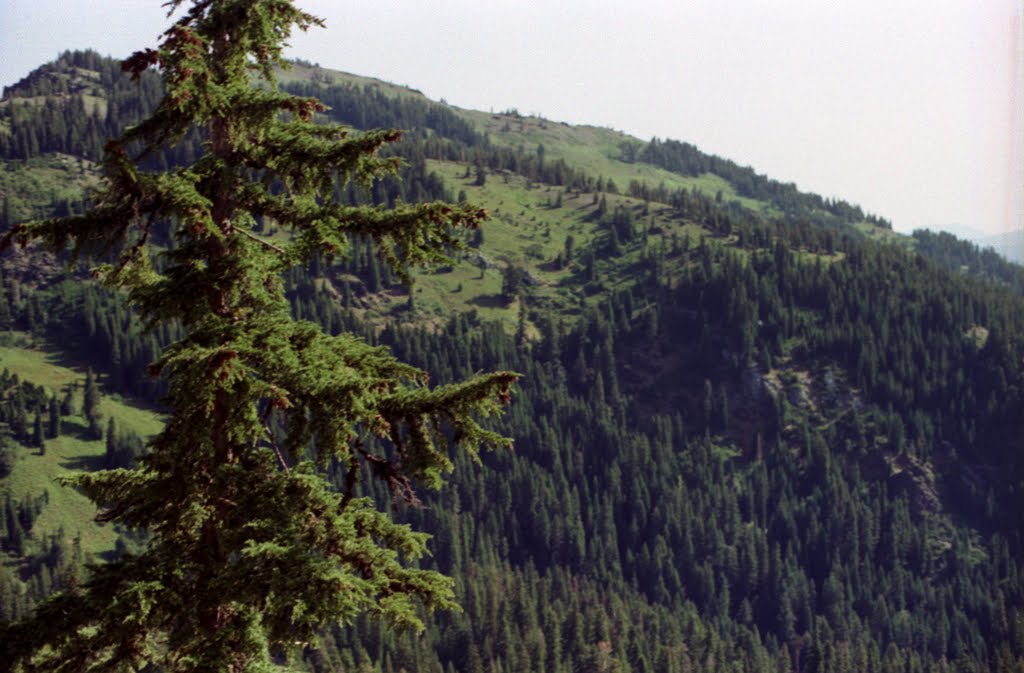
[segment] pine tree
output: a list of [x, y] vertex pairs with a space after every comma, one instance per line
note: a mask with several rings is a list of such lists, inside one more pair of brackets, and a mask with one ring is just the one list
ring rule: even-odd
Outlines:
[[52, 439], [60, 436], [61, 424], [60, 404], [57, 399], [56, 394], [49, 398], [48, 407], [48, 416], [47, 437]]
[[83, 390], [82, 412], [87, 422], [87, 434], [90, 439], [97, 440], [103, 438], [102, 415], [99, 410], [101, 395], [97, 380], [91, 369], [89, 368]]
[[33, 424], [33, 431], [31, 441], [32, 445], [36, 447], [40, 450], [40, 455], [45, 454], [44, 436], [43, 427], [42, 415], [41, 411], [37, 411]]
[[62, 416], [68, 416], [73, 415], [75, 411], [74, 402], [74, 383], [68, 385], [61, 403], [60, 412]]
[[11, 212], [11, 207], [9, 197], [9, 195], [5, 194], [2, 202], [2, 206], [0, 206], [0, 230], [6, 230], [13, 222], [13, 218]]
[[92, 422], [99, 419], [99, 406], [101, 399], [101, 395], [96, 377], [90, 368], [87, 373], [83, 391], [82, 414], [88, 421]]
[[[313, 124], [319, 101], [278, 92], [274, 74], [290, 31], [322, 23], [285, 0], [197, 0], [165, 34], [160, 49], [135, 53], [122, 66], [136, 78], [153, 65], [163, 70], [167, 94], [154, 114], [107, 146], [105, 188], [88, 214], [19, 225], [3, 240], [23, 244], [37, 238], [57, 250], [70, 246], [75, 257], [120, 253], [116, 262], [98, 270], [104, 282], [124, 290], [149, 325], [177, 321], [187, 333], [150, 367], [168, 378], [171, 415], [137, 470], [112, 470], [78, 476], [71, 482], [104, 508], [103, 519], [153, 532], [146, 549], [93, 569], [89, 580], [45, 602], [32, 617], [2, 632], [6, 665], [31, 670], [120, 670], [153, 664], [166, 671], [270, 671], [271, 654], [313, 641], [320, 626], [369, 612], [398, 625], [423, 628], [418, 609], [453, 606], [452, 580], [412, 564], [426, 551], [426, 536], [394, 522], [369, 499], [355, 496], [360, 473], [382, 479], [395, 498], [415, 502], [414, 482], [436, 487], [452, 466], [445, 447], [449, 436], [475, 455], [478, 446], [509, 443], [474, 420], [498, 411], [518, 375], [508, 372], [479, 375], [465, 382], [428, 388], [425, 374], [351, 334], [329, 337], [313, 324], [291, 320], [279, 275], [317, 255], [345, 255], [353, 238], [368, 238], [395, 273], [408, 281], [405, 265], [445, 262], [444, 250], [459, 246], [458, 228], [476, 228], [486, 213], [467, 205], [425, 204], [389, 210], [346, 206], [329, 201], [337, 177], [366, 183], [397, 168], [397, 160], [376, 158], [375, 150], [399, 137], [394, 130], [355, 135], [334, 126]], [[208, 153], [189, 166], [160, 173], [143, 172], [136, 162], [198, 128], [208, 137]], [[156, 219], [177, 221], [175, 249], [164, 252], [159, 274], [145, 244]], [[289, 241], [262, 239], [253, 229], [265, 217], [292, 231]], [[340, 488], [332, 488], [324, 474], [329, 464], [343, 466]], [[171, 0], [172, 12], [186, 2]], [[286, 428], [283, 438], [269, 428]]]
[[108, 468], [121, 467], [127, 466], [118, 464], [118, 433], [115, 419], [112, 416], [108, 421], [105, 437], [105, 464]]

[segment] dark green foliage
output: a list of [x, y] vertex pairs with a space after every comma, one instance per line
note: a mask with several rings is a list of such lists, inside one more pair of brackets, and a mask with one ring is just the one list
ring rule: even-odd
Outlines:
[[[35, 521], [49, 501], [48, 491], [38, 496], [16, 501], [8, 494], [0, 503], [0, 553], [4, 553], [9, 561], [0, 568], [0, 623], [28, 616], [32, 606], [44, 600], [50, 595], [76, 582], [83, 558], [79, 539], [71, 540], [62, 529], [51, 535], [38, 535], [33, 532]], [[0, 641], [0, 649], [11, 644]], [[16, 575], [10, 571], [16, 569]]]
[[7, 435], [0, 437], [0, 478], [5, 477], [12, 471], [17, 460], [17, 446]]
[[0, 207], [0, 230], [6, 231], [14, 222], [11, 212], [10, 200], [9, 196], [5, 194], [3, 198], [2, 207]]
[[[540, 302], [521, 303], [517, 335], [465, 315], [420, 331], [355, 310], [348, 273], [374, 291], [392, 289], [401, 278], [378, 259], [371, 239], [355, 236], [336, 273], [320, 258], [284, 273], [282, 284], [293, 317], [319, 323], [328, 334], [356, 333], [430, 373], [432, 380], [458, 380], [481, 370], [512, 369], [525, 373], [522, 397], [494, 429], [516, 438], [516, 452], [485, 455], [478, 470], [461, 454], [449, 488], [421, 495], [425, 508], [400, 507], [394, 516], [436, 536], [420, 567], [449, 574], [464, 612], [442, 615], [414, 638], [361, 618], [348, 628], [331, 628], [294, 663], [312, 670], [449, 671], [866, 671], [1019, 671], [1024, 651], [1024, 544], [1018, 511], [1024, 486], [1021, 457], [1024, 308], [999, 266], [945, 240], [933, 251], [918, 237], [923, 256], [863, 241], [845, 225], [864, 219], [887, 225], [847, 204], [805, 196], [741, 168], [708, 163], [671, 168], [692, 175], [717, 166], [742, 193], [773, 202], [787, 216], [776, 222], [699, 193], [631, 182], [625, 192], [636, 199], [673, 206], [673, 220], [703, 226], [703, 235], [677, 234], [669, 223], [648, 246], [642, 204], [604, 198], [603, 236], [590, 245], [567, 239], [564, 259], [573, 262], [573, 290], [598, 287], [627, 255], [643, 251], [636, 273], [560, 316]], [[384, 96], [375, 88], [296, 84], [293, 93], [322, 96], [335, 108], [329, 114], [363, 128], [389, 125], [430, 130], [408, 133], [398, 149], [411, 158], [400, 175], [378, 179], [368, 187], [332, 187], [343, 204], [389, 204], [442, 197], [448, 190], [426, 170], [425, 158], [443, 158], [526, 175], [530, 180], [594, 191], [598, 181], [533, 150], [499, 150], [428, 103]], [[75, 353], [88, 353], [112, 388], [156, 399], [153, 381], [134, 389], [149, 358], [185, 334], [175, 325], [145, 336], [116, 293], [64, 283], [10, 304], [18, 326], [34, 323]], [[0, 406], [25, 433], [39, 407], [27, 389]], [[386, 505], [390, 489], [365, 464], [351, 493]], [[0, 574], [0, 599], [16, 617], [27, 609]], [[343, 461], [328, 467], [335, 489], [346, 493], [351, 473]], [[660, 164], [696, 156], [659, 141]], [[282, 444], [289, 428], [275, 411], [266, 428]], [[384, 452], [388, 442], [367, 435], [363, 449]], [[526, 321], [538, 327], [540, 340], [527, 339]]]
[[44, 444], [43, 422], [41, 413], [37, 411], [33, 424], [33, 428], [31, 440], [32, 445], [40, 449], [41, 453], [45, 451]]
[[933, 232], [929, 230], [915, 230], [912, 235], [916, 243], [916, 250], [946, 268], [978, 278], [986, 279], [1005, 285], [1018, 295], [1024, 295], [1024, 267], [1004, 259], [992, 248], [981, 249], [975, 244], [962, 240], [946, 232]]
[[799, 193], [795, 184], [779, 182], [758, 174], [751, 167], [742, 167], [730, 160], [704, 153], [689, 143], [654, 138], [638, 153], [641, 160], [684, 175], [699, 176], [705, 173], [717, 174], [729, 181], [740, 195], [769, 202], [792, 219], [814, 220], [827, 225], [865, 221], [890, 229], [892, 224], [874, 215], [866, 215], [859, 207], [843, 201], [824, 199], [818, 195]]
[[47, 437], [52, 439], [60, 436], [61, 424], [61, 406], [57, 399], [56, 395], [50, 397], [48, 408]]
[[15, 502], [8, 493], [5, 498], [0, 509], [0, 520], [3, 524], [4, 535], [0, 539], [0, 548], [17, 556], [25, 554], [26, 544], [35, 521], [48, 501], [48, 494]]
[[60, 410], [61, 416], [69, 416], [75, 414], [74, 397], [74, 389], [73, 385], [69, 385], [66, 390], [61, 403]]
[[[0, 107], [0, 117], [11, 125], [11, 133], [0, 136], [0, 155], [24, 160], [47, 152], [58, 152], [85, 157], [94, 161], [102, 160], [104, 146], [108, 139], [120, 135], [125, 125], [139, 121], [145, 113], [155, 108], [162, 94], [160, 78], [153, 73], [145, 74], [135, 86], [123, 75], [118, 61], [102, 57], [94, 51], [71, 51], [63, 53], [57, 61], [39, 69], [4, 91], [4, 96], [40, 97], [43, 102], [41, 108], [31, 102]], [[102, 90], [108, 102], [105, 115], [86, 110], [85, 96]], [[95, 78], [75, 76], [79, 69], [96, 73]]]
[[[182, 336], [180, 325], [161, 325], [148, 332], [144, 331], [137, 316], [116, 292], [104, 287], [72, 280], [65, 280], [54, 284], [45, 290], [32, 294], [40, 306], [41, 328], [52, 342], [77, 357], [84, 359], [105, 370], [104, 384], [108, 389], [156, 403], [166, 391], [166, 384], [146, 375], [146, 369], [164, 347]], [[74, 413], [76, 396], [69, 389], [61, 400], [61, 412], [65, 417]], [[89, 394], [90, 399], [97, 399], [98, 387]]]
[[[21, 381], [18, 377], [5, 369], [0, 375], [0, 391], [4, 392], [0, 400], [0, 437], [12, 439], [37, 448], [42, 446], [42, 418], [49, 406], [49, 399], [44, 389], [29, 382]], [[30, 413], [34, 414], [34, 418], [29, 418]]]
[[116, 469], [121, 468], [130, 469], [135, 466], [136, 459], [145, 454], [145, 441], [134, 432], [121, 430], [112, 416], [108, 422], [105, 434], [106, 442], [106, 447], [104, 459], [104, 469]]
[[99, 406], [101, 399], [101, 395], [97, 381], [91, 369], [89, 368], [83, 388], [82, 414], [88, 423], [88, 434], [91, 439], [99, 439], [103, 436], [101, 423], [102, 415], [99, 410]]
[[[888, 495], [900, 482], [872, 469], [857, 447], [839, 448], [852, 431], [807, 425], [768, 434], [760, 461], [729, 458], [726, 446], [675, 414], [651, 414], [649, 398], [623, 418], [589, 391], [607, 372], [585, 364], [586, 380], [576, 393], [566, 389], [561, 362], [535, 359], [546, 347], [536, 344], [529, 358], [497, 329], [455, 318], [440, 339], [409, 330], [386, 330], [383, 337], [395, 350], [440, 372], [471, 371], [499, 363], [522, 370], [529, 384], [504, 424], [517, 438], [516, 454], [486, 457], [484, 472], [459, 472], [455, 492], [430, 499], [428, 510], [410, 512], [411, 520], [438, 531], [435, 563], [462, 578], [465, 612], [428, 631], [428, 645], [361, 627], [338, 638], [338, 650], [366, 648], [384, 666], [384, 651], [394, 666], [471, 670], [475, 656], [516, 670], [538, 660], [531, 633], [541, 632], [553, 670], [572, 669], [603, 655], [605, 647], [625, 658], [629, 644], [636, 642], [635, 659], [701, 662], [707, 670], [766, 670], [769, 662], [798, 655], [812, 638], [820, 638], [819, 666], [832, 670], [888, 670], [869, 653], [892, 648], [893, 657], [917, 657], [926, 670], [941, 670], [958, 657], [978, 663], [988, 656], [988, 642], [1011, 642], [1010, 629], [989, 630], [988, 609], [1013, 611], [1022, 589], [1019, 567], [1003, 561], [971, 559], [964, 553], [971, 535], [902, 495]], [[566, 361], [586, 343], [584, 362], [599, 362], [599, 346], [611, 339], [622, 360], [630, 361], [628, 321], [610, 322], [596, 315], [568, 335], [558, 358]], [[1019, 533], [1005, 530], [988, 538], [992, 549], [1019, 548]], [[886, 424], [884, 413], [869, 406], [858, 414], [873, 435]], [[612, 623], [615, 638], [584, 630], [577, 639], [569, 637], [576, 624]], [[712, 419], [724, 385], [710, 385]], [[944, 579], [955, 577], [971, 588], [957, 591]], [[620, 313], [624, 297], [606, 309], [608, 314]], [[949, 613], [959, 615], [955, 629], [943, 621]], [[687, 642], [685, 659], [670, 643]], [[988, 579], [994, 571], [1002, 580], [1001, 590]], [[729, 381], [727, 364], [715, 377]], [[899, 626], [891, 615], [906, 610]], [[563, 634], [557, 648], [548, 635]]]
[[[97, 272], [107, 284], [124, 289], [145, 324], [178, 323], [187, 335], [166, 349], [151, 368], [167, 377], [171, 416], [136, 470], [115, 469], [78, 476], [73, 482], [104, 509], [102, 519], [154, 532], [144, 550], [95, 567], [84, 585], [56, 595], [5, 633], [5, 665], [27, 670], [119, 670], [152, 662], [174, 671], [270, 671], [271, 655], [313, 638], [319, 626], [370, 612], [400, 626], [423, 628], [417, 608], [453, 607], [451, 580], [414, 562], [425, 554], [427, 536], [396, 523], [370, 500], [356, 495], [361, 465], [400, 502], [415, 503], [414, 481], [436, 488], [453, 465], [445, 449], [452, 440], [476, 455], [479, 445], [504, 445], [509, 441], [476, 422], [506, 402], [516, 375], [508, 372], [474, 376], [463, 382], [429, 388], [425, 374], [351, 334], [326, 335], [317, 325], [290, 319], [280, 273], [323, 256], [344, 255], [358, 238], [370, 239], [392, 273], [408, 281], [407, 265], [444, 262], [446, 251], [460, 243], [453, 230], [476, 227], [485, 214], [476, 208], [435, 203], [386, 210], [327, 201], [338, 181], [366, 185], [397, 167], [397, 161], [375, 156], [376, 149], [399, 138], [397, 132], [381, 131], [355, 136], [343, 129], [312, 123], [321, 102], [276, 91], [272, 68], [281, 65], [282, 42], [294, 25], [304, 29], [320, 22], [283, 0], [195, 2], [165, 35], [160, 49], [136, 53], [123, 66], [136, 79], [159, 63], [167, 93], [153, 114], [107, 146], [104, 190], [88, 213], [15, 226], [4, 243], [41, 240], [56, 252], [115, 259]], [[149, 172], [132, 157], [173, 146], [197, 131], [207, 137], [209, 152], [185, 168]], [[158, 220], [174, 222], [174, 247], [153, 258], [146, 244]], [[99, 394], [91, 371], [83, 394], [83, 412], [97, 436]], [[288, 241], [268, 241], [252, 231], [269, 218], [292, 232]], [[110, 425], [108, 461], [123, 463], [115, 424]], [[330, 466], [340, 466], [346, 478], [333, 490], [323, 477]], [[254, 87], [254, 75], [270, 86]], [[252, 182], [254, 170], [268, 179]]]
[[501, 296], [503, 301], [507, 304], [512, 302], [518, 298], [525, 292], [529, 286], [530, 278], [527, 270], [516, 264], [510, 263], [502, 270], [502, 279]]
[[470, 147], [486, 144], [485, 138], [468, 123], [447, 107], [412, 97], [391, 97], [382, 92], [379, 87], [368, 85], [361, 87], [351, 84], [334, 84], [314, 81], [310, 83], [295, 82], [282, 87], [286, 92], [302, 97], [316, 97], [330, 108], [329, 113], [335, 122], [366, 130], [373, 128], [429, 129], [438, 136], [456, 141]]

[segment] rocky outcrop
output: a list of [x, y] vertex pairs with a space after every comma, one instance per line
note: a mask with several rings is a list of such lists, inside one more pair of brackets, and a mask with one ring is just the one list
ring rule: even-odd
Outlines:
[[893, 456], [884, 458], [889, 467], [888, 484], [890, 493], [894, 495], [905, 494], [908, 498], [912, 513], [918, 516], [938, 514], [942, 509], [935, 478], [931, 465], [912, 456], [904, 453]]

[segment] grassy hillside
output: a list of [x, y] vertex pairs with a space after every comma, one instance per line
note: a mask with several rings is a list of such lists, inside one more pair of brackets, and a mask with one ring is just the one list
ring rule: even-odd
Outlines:
[[[45, 440], [45, 452], [23, 446], [18, 449], [18, 459], [10, 475], [0, 486], [16, 500], [37, 496], [46, 491], [49, 495], [48, 502], [33, 526], [33, 538], [37, 541], [62, 530], [67, 541], [79, 538], [83, 550], [92, 557], [112, 550], [117, 536], [112, 527], [95, 525], [96, 507], [71, 487], [61, 485], [58, 480], [80, 471], [97, 469], [102, 466], [105, 449], [104, 441], [88, 439], [86, 419], [76, 414], [62, 419], [61, 436]], [[70, 385], [81, 386], [85, 378], [84, 369], [66, 361], [64, 354], [59, 351], [35, 345], [30, 337], [22, 333], [7, 333], [0, 348], [0, 367], [18, 375], [21, 379], [42, 386], [51, 394], [62, 394]], [[99, 407], [104, 419], [114, 418], [119, 426], [145, 437], [157, 433], [161, 425], [160, 415], [119, 397], [105, 395]]]
[[[512, 111], [490, 113], [448, 106], [455, 114], [469, 122], [480, 134], [486, 134], [494, 145], [515, 149], [522, 147], [531, 152], [542, 145], [548, 159], [563, 159], [572, 166], [592, 175], [611, 179], [623, 190], [633, 179], [653, 185], [663, 184], [670, 189], [695, 189], [712, 198], [720, 193], [726, 201], [736, 201], [746, 207], [767, 215], [778, 213], [765, 202], [738, 196], [734, 188], [727, 180], [710, 173], [697, 177], [685, 177], [643, 162], [628, 162], [623, 160], [624, 146], [639, 146], [640, 141], [632, 136], [607, 128], [584, 125], [570, 125]], [[412, 98], [426, 102], [430, 101], [420, 91], [374, 79], [314, 66], [301, 61], [279, 75], [283, 84], [301, 81], [324, 85], [349, 84], [363, 88], [369, 88], [386, 96]]]
[[0, 202], [6, 201], [7, 212], [6, 217], [11, 223], [36, 217], [46, 216], [57, 210], [70, 211], [71, 205], [80, 202], [86, 191], [98, 185], [99, 177], [96, 165], [88, 159], [55, 153], [22, 161], [0, 160]]
[[[639, 261], [639, 249], [626, 250], [620, 258], [603, 265], [600, 282], [587, 289], [579, 284], [580, 258], [601, 245], [604, 234], [597, 212], [602, 197], [609, 212], [619, 208], [628, 210], [644, 234], [648, 247], [662, 245], [672, 236], [697, 238], [707, 232], [697, 224], [675, 216], [669, 208], [661, 204], [649, 204], [624, 195], [576, 192], [555, 186], [529, 183], [525, 178], [512, 174], [491, 175], [484, 186], [476, 186], [472, 176], [466, 177], [466, 165], [449, 162], [429, 162], [429, 167], [443, 177], [451, 189], [465, 192], [467, 200], [487, 208], [491, 217], [483, 231], [483, 240], [479, 247], [461, 256], [453, 271], [443, 274], [420, 274], [417, 278], [417, 300], [424, 294], [424, 307], [430, 306], [429, 299], [434, 296], [442, 309], [477, 310], [483, 318], [499, 318], [511, 324], [516, 318], [519, 306], [503, 305], [500, 296], [502, 273], [510, 266], [526, 269], [530, 276], [529, 294], [531, 302], [568, 317], [579, 314], [581, 296], [613, 288], [632, 274], [631, 268]], [[481, 256], [492, 266], [481, 274]]]

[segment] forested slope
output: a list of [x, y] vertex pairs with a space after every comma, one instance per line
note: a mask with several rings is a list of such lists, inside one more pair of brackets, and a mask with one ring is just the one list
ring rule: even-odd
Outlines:
[[[336, 197], [354, 204], [465, 198], [490, 208], [493, 221], [445, 268], [421, 275], [406, 289], [359, 244], [350, 260], [316, 263], [285, 278], [294, 315], [383, 344], [443, 382], [499, 367], [524, 373], [519, 393], [497, 429], [516, 439], [514, 451], [485, 454], [482, 466], [460, 456], [450, 483], [402, 516], [433, 535], [431, 565], [455, 577], [464, 612], [439, 616], [421, 639], [388, 632], [369, 621], [331, 629], [299, 664], [314, 670], [449, 671], [1024, 671], [1024, 550], [1020, 506], [1024, 492], [1024, 316], [1018, 268], [984, 261], [983, 274], [963, 273], [970, 251], [918, 236], [918, 251], [869, 239], [862, 232], [887, 225], [850, 204], [827, 201], [672, 140], [644, 143], [592, 129], [572, 129], [515, 114], [485, 115], [446, 108], [414, 94], [303, 66], [288, 88], [325, 99], [332, 118], [362, 128], [394, 125], [407, 131], [397, 150], [407, 161], [399, 175], [366, 188], [338, 184]], [[83, 52], [67, 54], [7, 91], [0, 108], [3, 226], [28, 217], [79, 209], [106, 137], [151, 109], [160, 96], [157, 79], [130, 86], [109, 60]], [[174, 330], [145, 334], [118, 296], [89, 282], [86, 274], [27, 251], [4, 258], [0, 326], [25, 332], [98, 371], [105, 389], [155, 404], [162, 390], [145, 369]], [[82, 552], [60, 552], [31, 531], [35, 500], [5, 500], [3, 618], [13, 618], [84, 560]], [[4, 377], [3, 431], [10, 445], [38, 443], [32, 423], [49, 420], [56, 393]], [[153, 168], [174, 164], [200, 151], [201, 138], [187, 138], [174, 150], [150, 159]], [[107, 451], [112, 460], [129, 461], [133, 440], [124, 437]], [[571, 149], [575, 133], [591, 135], [600, 152]], [[264, 234], [285, 236], [266, 221]]]

